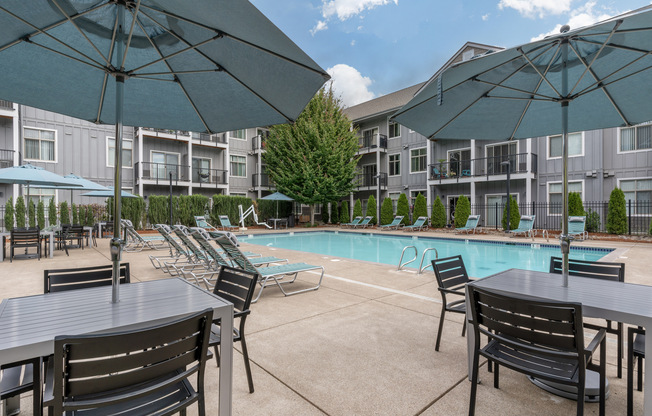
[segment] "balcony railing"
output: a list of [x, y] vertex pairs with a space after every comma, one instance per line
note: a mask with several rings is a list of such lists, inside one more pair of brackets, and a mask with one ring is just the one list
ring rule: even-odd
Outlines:
[[255, 151], [260, 149], [261, 150], [265, 150], [266, 140], [269, 136], [269, 134], [264, 134], [266, 135], [258, 135], [254, 137], [253, 136], [252, 145], [252, 150]]
[[0, 149], [0, 168], [4, 168], [13, 166], [14, 159], [14, 155], [15, 151], [14, 150], [6, 149]]
[[135, 167], [137, 173], [138, 171], [139, 163], [142, 164], [142, 180], [155, 180], [157, 184], [164, 184], [169, 183], [170, 178], [170, 174], [172, 174], [172, 179], [173, 183], [178, 183], [179, 181], [186, 182], [190, 180], [189, 174], [190, 168], [189, 166], [148, 162], [138, 162]]
[[5, 100], [0, 100], [0, 109], [7, 110], [13, 110], [13, 102]]
[[360, 152], [368, 151], [376, 148], [387, 149], [387, 136], [382, 134], [375, 134], [375, 135], [360, 137], [359, 142]]
[[362, 173], [355, 176], [354, 182], [358, 189], [367, 188], [374, 188], [379, 186], [379, 179], [380, 181], [380, 187], [387, 187], [387, 173], [373, 174], [368, 174]]
[[216, 134], [198, 133], [192, 132], [191, 135], [192, 139], [201, 143], [214, 144], [226, 144], [227, 142], [226, 135], [220, 134]]
[[211, 186], [215, 185], [226, 184], [227, 174], [226, 170], [217, 169], [191, 168], [191, 175], [193, 184], [200, 187]]
[[256, 188], [258, 187], [270, 189], [276, 186], [275, 185], [270, 179], [268, 174], [264, 173], [254, 173], [252, 179], [253, 182], [252, 185], [255, 189]]
[[[441, 181], [453, 179], [458, 180], [467, 177], [488, 177], [496, 175], [504, 175], [507, 173], [508, 165], [502, 163], [509, 161], [509, 166], [510, 174], [525, 173], [537, 173], [537, 154], [520, 153], [515, 155], [490, 157], [459, 161], [441, 162], [429, 165], [429, 178], [432, 180], [437, 180]], [[530, 168], [528, 171], [528, 158], [530, 158]]]
[[155, 137], [159, 137], [158, 133], [160, 133], [177, 137], [181, 136], [182, 138], [186, 139], [192, 135], [189, 131], [185, 131], [168, 129], [162, 129], [142, 127], [140, 128], [145, 132], [156, 133]]

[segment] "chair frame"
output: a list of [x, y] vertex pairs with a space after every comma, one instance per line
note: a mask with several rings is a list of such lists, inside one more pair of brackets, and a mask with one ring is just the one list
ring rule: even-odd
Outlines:
[[[14, 403], [19, 411], [20, 399], [20, 394], [32, 391], [33, 397], [33, 409], [35, 415], [42, 415], [42, 363], [41, 357], [29, 359], [0, 366], [0, 371], [3, 373], [0, 381], [0, 405], [5, 409], [0, 409], [0, 414], [11, 414], [10, 411], [17, 409], [13, 407]], [[37, 380], [36, 384], [33, 380]]]
[[351, 226], [351, 228], [357, 229], [358, 227], [363, 228], [367, 228], [368, 226], [372, 226], [371, 223], [370, 223], [373, 218], [373, 216], [365, 216], [363, 220], [358, 223]]
[[[533, 240], [536, 235], [536, 231], [534, 227], [536, 215], [522, 215], [519, 221], [518, 227], [513, 230], [508, 230], [512, 237], [516, 237], [519, 234], [523, 234], [528, 237], [529, 237]], [[529, 228], [521, 228], [521, 223], [524, 219], [527, 221], [531, 221], [531, 224]]]
[[403, 226], [402, 222], [404, 217], [405, 216], [395, 216], [391, 224], [381, 225], [377, 228], [380, 230], [393, 230], [391, 229], [397, 230]]
[[414, 224], [406, 226], [403, 227], [402, 230], [407, 232], [410, 231], [420, 231], [427, 230], [428, 228], [428, 217], [426, 216], [422, 216], [420, 217], [419, 217], [415, 220]]
[[[467, 233], [471, 232], [472, 231], [474, 235], [475, 233], [481, 216], [479, 215], [469, 215], [466, 222], [465, 226], [455, 230], [457, 234], [461, 234], [462, 232]], [[468, 221], [472, 221], [471, 225]]]
[[226, 231], [229, 230], [238, 230], [239, 228], [240, 227], [231, 224], [228, 215], [219, 215], [218, 218], [220, 222], [221, 226], [221, 229]]
[[[440, 344], [446, 312], [466, 314], [465, 291], [465, 285], [473, 280], [469, 278], [461, 255], [432, 260], [432, 266], [437, 282], [439, 291], [442, 298], [442, 308], [441, 310], [435, 350], [439, 351]], [[446, 294], [463, 297], [454, 301], [448, 302]], [[462, 336], [465, 336], [466, 324], [466, 319], [464, 319], [462, 330]]]
[[[110, 265], [63, 269], [52, 269], [44, 270], [44, 293], [50, 293], [71, 290], [83, 289], [92, 287], [107, 286], [112, 285], [113, 265]], [[129, 263], [120, 263], [120, 284], [130, 283], [130, 268]]]
[[351, 222], [345, 223], [340, 224], [340, 227], [345, 228], [345, 227], [349, 227], [353, 228], [353, 227], [361, 222], [363, 218], [362, 216], [356, 216]]
[[14, 252], [16, 248], [21, 249], [36, 248], [36, 256], [40, 262], [41, 254], [41, 244], [40, 229], [37, 227], [31, 228], [22, 229], [14, 228], [10, 233], [10, 264], [15, 256]]
[[628, 347], [627, 356], [627, 416], [633, 416], [633, 374], [635, 364], [638, 364], [637, 391], [643, 391], [643, 360], [645, 357], [645, 330], [641, 327], [628, 327], [627, 336], [627, 343]]
[[[568, 232], [569, 236], [579, 236], [579, 241], [583, 241], [588, 239], [588, 233], [585, 228], [586, 228], [586, 216], [572, 216], [568, 218], [569, 231]], [[571, 230], [571, 225], [574, 223], [581, 223], [582, 224], [581, 231], [577, 230]]]

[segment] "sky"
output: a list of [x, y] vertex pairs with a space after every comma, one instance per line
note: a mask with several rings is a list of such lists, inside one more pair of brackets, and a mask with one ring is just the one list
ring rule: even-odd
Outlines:
[[347, 107], [426, 81], [467, 42], [471, 42], [508, 48], [520, 45], [553, 33], [558, 33], [561, 26], [567, 23], [573, 29], [588, 25], [625, 12], [651, 5], [649, 0], [249, 0], [316, 62], [331, 75], [334, 90]]

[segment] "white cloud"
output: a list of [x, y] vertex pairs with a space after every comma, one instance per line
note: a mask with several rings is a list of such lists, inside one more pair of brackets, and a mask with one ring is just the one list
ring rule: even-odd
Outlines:
[[572, 0], [501, 0], [498, 5], [499, 9], [510, 8], [514, 9], [524, 16], [533, 18], [537, 16], [541, 18], [551, 14], [556, 15], [567, 12], [569, 11]]
[[336, 15], [339, 20], [344, 21], [363, 12], [364, 10], [368, 10], [391, 3], [398, 4], [398, 0], [323, 0], [322, 11], [323, 18], [330, 18]]
[[355, 46], [356, 42], [356, 40], [352, 40], [350, 44], [351, 46]]
[[486, 14], [481, 17], [483, 21], [487, 21], [489, 19], [490, 15], [491, 14]]
[[324, 21], [318, 21], [314, 28], [310, 30], [310, 32], [312, 35], [313, 36], [318, 32], [324, 30], [328, 28], [327, 23]]
[[[594, 10], [596, 3], [595, 1], [589, 1], [582, 6], [570, 12], [570, 18], [567, 23], [571, 29], [576, 29], [596, 23], [607, 19], [613, 16], [614, 12], [609, 12]], [[534, 41], [542, 39], [547, 36], [560, 33], [561, 24], [557, 24], [550, 32], [543, 33], [531, 39], [531, 41]]]
[[344, 106], [349, 107], [372, 99], [376, 96], [367, 88], [374, 82], [368, 77], [364, 77], [357, 69], [345, 64], [338, 64], [326, 70], [331, 77], [332, 85], [336, 95], [341, 97]]

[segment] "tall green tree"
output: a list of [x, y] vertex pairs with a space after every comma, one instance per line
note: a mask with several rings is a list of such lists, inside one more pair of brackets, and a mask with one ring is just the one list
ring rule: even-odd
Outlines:
[[[513, 230], [518, 228], [520, 221], [520, 216], [518, 204], [515, 198], [510, 195], [510, 212], [509, 229]], [[503, 212], [502, 223], [503, 230], [507, 230], [507, 210], [505, 205]]]
[[618, 188], [614, 188], [611, 193], [608, 205], [606, 228], [608, 233], [620, 235], [627, 233], [628, 228], [627, 223], [626, 204], [624, 192]]
[[339, 220], [341, 224], [344, 224], [350, 222], [350, 213], [348, 203], [347, 201], [342, 201], [340, 212]]
[[386, 225], [392, 223], [394, 215], [393, 214], [393, 204], [391, 198], [385, 197], [381, 205], [381, 214], [380, 225]]
[[53, 197], [51, 198], [48, 205], [48, 222], [50, 226], [58, 225], [57, 224], [57, 207]]
[[446, 226], [446, 211], [444, 206], [439, 196], [437, 196], [433, 204], [432, 210], [431, 221], [431, 226], [434, 228], [442, 228]]
[[270, 131], [270, 135], [266, 141], [266, 151], [263, 155], [270, 178], [275, 183], [277, 190], [291, 197], [296, 201], [311, 206], [311, 222], [314, 226], [315, 203], [325, 204], [330, 201], [337, 200], [349, 194], [353, 188], [353, 181], [356, 176], [358, 143], [357, 132], [350, 129], [351, 123], [343, 112], [341, 100], [335, 97], [331, 86], [320, 90], [310, 101], [295, 123], [273, 126]]
[[401, 193], [398, 198], [397, 205], [396, 215], [404, 217], [401, 223], [404, 225], [410, 225], [409, 210], [409, 205], [407, 197], [404, 193]]
[[26, 223], [24, 199], [22, 195], [17, 197], [15, 204], [15, 211], [16, 227], [20, 228], [24, 228]]
[[366, 216], [371, 216], [372, 218], [371, 222], [369, 223], [375, 225], [378, 223], [377, 218], [377, 205], [375, 197], [372, 194], [367, 201], [367, 205]]
[[36, 208], [33, 200], [30, 199], [28, 205], [28, 221], [29, 227], [36, 227]]
[[13, 197], [10, 197], [6, 204], [5, 205], [5, 212], [4, 221], [5, 231], [9, 232], [10, 231], [14, 228], [14, 212]]
[[37, 219], [38, 227], [41, 229], [45, 228], [45, 209], [44, 204], [42, 200], [39, 200], [37, 207]]
[[427, 217], [427, 202], [425, 196], [424, 196], [420, 193], [418, 193], [415, 201], [413, 214], [413, 218], [426, 217]]
[[353, 218], [362, 216], [362, 206], [361, 201], [360, 199], [356, 199], [353, 209]]
[[568, 216], [583, 216], [587, 215], [584, 209], [580, 194], [579, 192], [570, 192], [568, 200]]
[[471, 213], [471, 208], [469, 199], [463, 195], [459, 197], [459, 198], [455, 207], [454, 222], [455, 228], [460, 228], [465, 226], [469, 216]]

